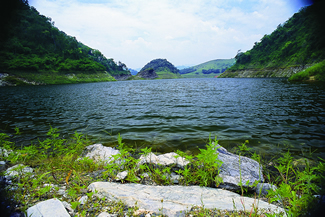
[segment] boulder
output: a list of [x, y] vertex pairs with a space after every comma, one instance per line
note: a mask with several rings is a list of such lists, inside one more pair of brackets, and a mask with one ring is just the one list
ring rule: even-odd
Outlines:
[[272, 190], [271, 189], [274, 191], [278, 188], [274, 185], [267, 183], [258, 183], [255, 190], [255, 191], [258, 196], [261, 192], [261, 195], [266, 195], [268, 194], [268, 190]]
[[281, 208], [263, 201], [258, 201], [253, 198], [243, 197], [236, 193], [221, 189], [195, 186], [180, 186], [176, 185], [172, 186], [150, 186], [138, 184], [125, 184], [106, 182], [96, 182], [89, 185], [88, 189], [96, 193], [97, 196], [113, 200], [121, 200], [129, 206], [134, 206], [137, 202], [137, 206], [142, 209], [159, 214], [163, 214], [169, 216], [184, 216], [184, 211], [191, 209], [192, 206], [200, 206], [204, 205], [205, 208], [215, 208], [223, 210], [225, 209], [230, 211], [237, 210], [244, 210], [251, 211], [252, 206], [257, 207], [260, 211], [260, 213], [279, 213], [285, 211]]
[[[229, 152], [223, 147], [219, 146], [217, 149], [218, 157], [223, 163], [220, 169], [219, 176], [223, 179], [223, 183], [219, 185], [219, 187], [230, 190], [236, 190], [240, 189], [239, 183], [241, 178], [243, 187], [250, 187], [256, 182], [263, 182], [264, 180], [262, 170], [262, 166], [256, 161], [246, 157], [237, 155]], [[248, 186], [247, 184], [248, 181]]]
[[84, 152], [83, 157], [87, 157], [97, 162], [103, 162], [108, 163], [112, 161], [114, 159], [113, 156], [118, 154], [121, 152], [118, 152], [120, 151], [110, 147], [106, 147], [101, 144], [95, 144], [93, 145], [87, 146]]
[[145, 156], [143, 154], [140, 158], [139, 165], [147, 163], [151, 163], [164, 166], [168, 166], [175, 165], [175, 167], [182, 168], [190, 162], [185, 159], [186, 158], [181, 157], [177, 154], [173, 152], [169, 153], [163, 154], [162, 155], [158, 155], [158, 156], [153, 153], [149, 153], [149, 154]]
[[27, 216], [30, 217], [50, 217], [54, 216], [59, 217], [70, 217], [64, 206], [61, 202], [61, 201], [55, 198], [51, 199], [38, 203], [27, 210]]

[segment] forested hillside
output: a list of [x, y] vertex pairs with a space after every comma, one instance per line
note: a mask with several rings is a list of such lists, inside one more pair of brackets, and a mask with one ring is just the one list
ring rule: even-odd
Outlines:
[[146, 64], [140, 71], [139, 74], [140, 74], [145, 71], [151, 70], [151, 71], [156, 73], [157, 74], [159, 78], [164, 79], [176, 78], [180, 78], [179, 70], [171, 63], [165, 59], [155, 59]]
[[[302, 69], [309, 65], [320, 62], [325, 59], [325, 24], [324, 26], [325, 15], [324, 11], [325, 7], [324, 1], [318, 1], [314, 5], [302, 8], [298, 13], [296, 13], [288, 20], [283, 24], [279, 24], [276, 30], [269, 35], [265, 35], [260, 41], [255, 43], [252, 49], [244, 53], [238, 52], [235, 58], [237, 63], [221, 76], [234, 77], [240, 76], [241, 71], [246, 71], [246, 77], [250, 77], [269, 76], [263, 72], [263, 70], [272, 69], [287, 69], [295, 67]], [[297, 70], [287, 74], [289, 76], [297, 71]], [[271, 73], [270, 76], [277, 76]]]
[[0, 49], [0, 63], [1, 71], [27, 78], [31, 78], [31, 74], [40, 73], [46, 73], [46, 75], [80, 73], [85, 74], [104, 73], [105, 71], [111, 76], [131, 75], [127, 69], [125, 64], [119, 62], [118, 64], [111, 59], [107, 59], [100, 51], [93, 49], [77, 41], [75, 37], [70, 36], [56, 28], [54, 22], [50, 18], [40, 14], [35, 8], [28, 5], [28, 1], [20, 0], [13, 0], [11, 10], [4, 24], [4, 30], [1, 34]]
[[208, 77], [206, 78], [218, 76], [219, 74], [224, 72], [227, 68], [231, 67], [235, 62], [235, 59], [215, 59], [217, 60], [213, 60], [194, 66], [190, 67], [180, 70], [180, 74], [182, 74], [182, 77], [187, 78], [201, 78]]

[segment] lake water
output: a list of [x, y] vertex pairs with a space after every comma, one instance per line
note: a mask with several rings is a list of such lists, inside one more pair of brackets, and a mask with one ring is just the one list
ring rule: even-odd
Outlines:
[[75, 131], [82, 132], [95, 142], [99, 142], [108, 145], [113, 145], [119, 132], [122, 136], [125, 142], [139, 147], [144, 146], [152, 146], [154, 151], [167, 152], [177, 149], [194, 151], [204, 147], [210, 134], [219, 138], [219, 143], [227, 148], [233, 147], [247, 140], [254, 150], [268, 154], [289, 149], [295, 153], [308, 152], [314, 152], [325, 159], [325, 89], [322, 84], [308, 83], [291, 83], [284, 79], [184, 79], [162, 80], [127, 81], [63, 85], [12, 87], [0, 87], [0, 130], [13, 134], [16, 125], [23, 133], [17, 143], [24, 145], [37, 138], [45, 135], [50, 125], [60, 129], [62, 134], [67, 136]]

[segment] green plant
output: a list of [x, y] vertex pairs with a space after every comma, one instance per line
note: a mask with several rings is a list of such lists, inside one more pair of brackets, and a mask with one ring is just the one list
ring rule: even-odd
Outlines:
[[270, 189], [268, 196], [271, 202], [274, 201], [281, 201], [286, 210], [288, 216], [295, 216], [303, 214], [307, 211], [310, 205], [317, 199], [312, 195], [321, 190], [319, 186], [324, 182], [324, 177], [325, 167], [322, 159], [317, 166], [313, 167], [310, 166], [307, 160], [305, 160], [306, 166], [304, 169], [295, 168], [292, 163], [292, 157], [288, 150], [283, 156], [279, 158], [275, 167], [279, 171], [280, 177], [274, 180], [278, 183], [278, 188], [274, 191]]
[[238, 148], [240, 151], [241, 152], [246, 152], [250, 150], [252, 148], [249, 148], [245, 145], [249, 143], [249, 140], [245, 140], [244, 144], [243, 142], [242, 145], [239, 145]]

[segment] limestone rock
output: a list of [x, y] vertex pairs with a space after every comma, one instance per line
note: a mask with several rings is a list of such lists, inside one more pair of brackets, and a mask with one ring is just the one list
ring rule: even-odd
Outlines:
[[0, 148], [0, 157], [8, 157], [8, 155], [13, 151], [9, 151], [1, 147]]
[[55, 198], [54, 199], [50, 199], [39, 203], [31, 207], [27, 210], [27, 216], [32, 217], [54, 217], [52, 216], [61, 217], [70, 217], [64, 206], [61, 202], [61, 201]]
[[101, 144], [96, 144], [88, 146], [87, 145], [85, 152], [83, 156], [92, 159], [97, 162], [101, 162], [100, 161], [108, 163], [112, 161], [113, 160], [113, 156], [118, 154], [121, 152], [118, 152], [120, 151], [110, 147], [106, 147]]
[[[219, 146], [217, 149], [218, 155], [218, 159], [222, 161], [223, 163], [220, 169], [219, 176], [223, 179], [223, 183], [219, 185], [219, 187], [231, 190], [235, 190], [240, 189], [239, 185], [241, 176], [243, 187], [249, 187], [253, 185], [255, 181], [260, 182], [264, 181], [262, 170], [262, 166], [256, 161], [246, 157], [237, 155], [229, 152], [223, 147]], [[246, 184], [248, 180], [248, 185]]]
[[128, 173], [128, 171], [125, 171], [118, 173], [115, 180], [119, 181], [117, 180], [123, 180], [127, 177]]
[[88, 201], [88, 196], [83, 196], [78, 200], [82, 206], [83, 205]]
[[121, 200], [130, 206], [134, 206], [136, 202], [139, 208], [159, 214], [164, 214], [170, 216], [182, 216], [183, 211], [188, 210], [194, 205], [201, 206], [203, 202], [205, 208], [212, 208], [234, 210], [234, 204], [237, 210], [251, 210], [252, 206], [258, 207], [262, 213], [272, 213], [270, 212], [279, 213], [285, 211], [281, 208], [263, 201], [257, 201], [253, 198], [243, 197], [238, 194], [225, 190], [213, 188], [194, 186], [150, 186], [138, 184], [125, 184], [105, 182], [96, 182], [89, 185], [88, 189], [94, 192], [97, 191], [97, 196], [104, 197], [113, 200]]
[[72, 208], [71, 204], [67, 203], [69, 202], [63, 201], [62, 204], [63, 204], [65, 208], [71, 216], [74, 216], [74, 210]]
[[16, 176], [20, 176], [25, 174], [28, 173], [32, 173], [33, 171], [34, 170], [30, 167], [26, 166], [22, 164], [17, 164], [19, 165], [16, 165], [7, 169], [6, 171], [6, 175], [5, 178], [10, 180], [11, 179]]
[[272, 189], [274, 192], [277, 188], [277, 187], [268, 183], [258, 183], [255, 190], [256, 194], [259, 195], [261, 191], [261, 195], [266, 195], [268, 194], [268, 190]]
[[146, 155], [142, 155], [140, 156], [140, 160], [138, 164], [139, 165], [146, 164], [147, 162], [147, 164], [151, 163], [154, 164], [158, 164], [159, 160], [157, 156], [156, 154], [155, 156], [155, 154], [151, 152], [152, 153], [150, 153], [145, 156]]
[[186, 160], [186, 159], [177, 155], [176, 153], [172, 152], [171, 153], [161, 154], [163, 155], [158, 155], [158, 156], [153, 153], [150, 153], [146, 156], [142, 155], [140, 158], [140, 160], [139, 165], [147, 163], [157, 164], [164, 166], [169, 166], [174, 164], [176, 166], [174, 167], [182, 168], [190, 162]]

